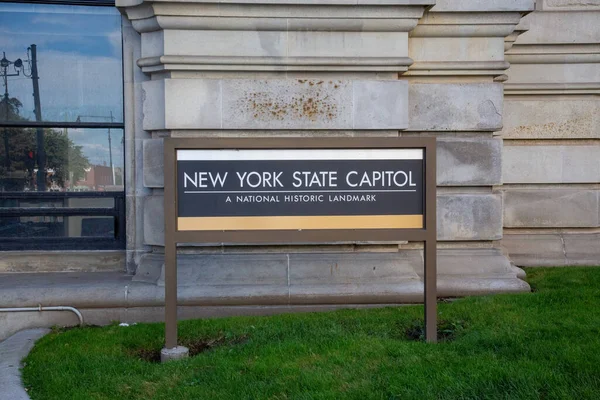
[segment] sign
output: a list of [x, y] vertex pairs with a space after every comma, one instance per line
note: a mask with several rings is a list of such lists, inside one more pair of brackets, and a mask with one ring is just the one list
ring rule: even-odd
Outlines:
[[296, 138], [176, 139], [166, 138], [164, 142], [165, 195], [165, 327], [166, 350], [177, 347], [177, 286], [176, 243], [256, 243], [285, 244], [348, 241], [415, 241], [424, 243], [425, 329], [426, 341], [437, 341], [436, 314], [436, 190], [435, 138]]
[[195, 150], [183, 149], [177, 151], [177, 231], [278, 230], [423, 228], [424, 200], [423, 149], [253, 149]]

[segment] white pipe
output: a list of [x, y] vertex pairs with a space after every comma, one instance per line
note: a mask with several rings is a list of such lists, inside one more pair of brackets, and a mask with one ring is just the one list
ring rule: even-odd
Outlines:
[[80, 311], [73, 307], [67, 306], [57, 306], [43, 307], [39, 304], [38, 307], [32, 307], [10, 308], [0, 308], [0, 312], [22, 312], [39, 311], [37, 312], [46, 311], [70, 311], [76, 314], [79, 320], [79, 324], [80, 326], [84, 325], [84, 320], [82, 315]]

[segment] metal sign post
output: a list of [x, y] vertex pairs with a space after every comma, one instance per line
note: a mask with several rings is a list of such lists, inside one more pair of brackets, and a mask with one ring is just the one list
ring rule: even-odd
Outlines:
[[436, 267], [436, 138], [349, 138], [179, 139], [166, 138], [164, 142], [165, 194], [165, 350], [177, 348], [177, 243], [309, 243], [347, 241], [424, 241], [424, 269], [425, 335], [428, 342], [437, 342]]

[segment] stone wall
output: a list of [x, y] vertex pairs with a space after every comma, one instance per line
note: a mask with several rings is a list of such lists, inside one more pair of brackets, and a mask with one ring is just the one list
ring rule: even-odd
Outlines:
[[[439, 289], [442, 296], [529, 290], [498, 245], [503, 234], [502, 199], [502, 148], [503, 72], [509, 67], [504, 58], [504, 42], [527, 12], [533, 9], [533, 0], [460, 0], [392, 0], [380, 1], [196, 0], [188, 2], [133, 0], [119, 0], [117, 4], [139, 35], [139, 47], [131, 47], [138, 67], [130, 87], [135, 115], [131, 138], [136, 154], [129, 162], [133, 170], [129, 220], [132, 237], [128, 245], [137, 266], [134, 281], [162, 285], [164, 243], [162, 137], [359, 137], [436, 136], [438, 140], [438, 186]], [[282, 246], [209, 245], [180, 248], [179, 276], [190, 293], [207, 293], [197, 305], [313, 304], [411, 302], [422, 301], [422, 246], [418, 243], [337, 243]], [[313, 100], [307, 109], [306, 99]]]
[[518, 30], [524, 33], [507, 45], [506, 58], [511, 63], [505, 88], [504, 127], [501, 133], [504, 141], [503, 158], [504, 236], [502, 243], [512, 261], [521, 266], [554, 265], [599, 265], [600, 259], [600, 2], [585, 0], [538, 0], [535, 12], [525, 17]]

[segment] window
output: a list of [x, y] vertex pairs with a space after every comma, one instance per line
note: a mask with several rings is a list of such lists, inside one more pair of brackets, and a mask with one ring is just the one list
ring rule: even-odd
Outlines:
[[0, 250], [23, 249], [112, 249], [124, 247], [124, 145], [121, 16], [114, 7], [82, 6], [50, 4], [0, 3], [0, 48], [0, 79], [2, 84], [0, 96]]

